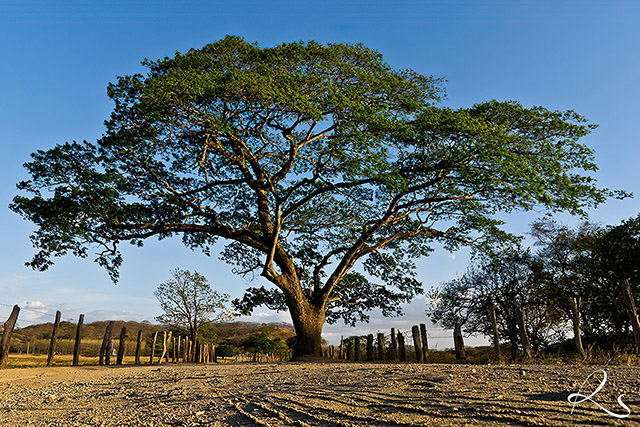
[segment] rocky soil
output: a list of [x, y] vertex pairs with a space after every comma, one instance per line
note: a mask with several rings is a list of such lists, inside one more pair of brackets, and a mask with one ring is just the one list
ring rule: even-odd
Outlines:
[[[595, 366], [528, 365], [518, 366], [364, 364], [307, 362], [303, 363], [134, 366], [26, 368], [0, 371], [0, 426], [240, 426], [244, 425], [289, 426], [501, 425], [640, 425], [640, 367], [632, 366], [599, 367]], [[614, 413], [623, 414], [628, 412], [616, 402], [619, 394], [632, 413], [626, 418], [618, 419], [606, 413], [591, 401], [577, 403], [573, 412], [567, 397], [582, 387], [582, 394], [589, 396], [602, 383], [602, 372], [596, 373], [583, 385], [585, 378], [598, 369], [605, 369], [608, 377], [606, 383], [591, 399]]]

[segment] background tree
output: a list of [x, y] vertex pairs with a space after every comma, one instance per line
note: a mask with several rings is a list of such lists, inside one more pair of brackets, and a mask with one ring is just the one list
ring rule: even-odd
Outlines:
[[196, 271], [192, 273], [188, 270], [184, 271], [178, 268], [171, 271], [172, 279], [160, 284], [154, 294], [158, 300], [164, 313], [156, 318], [159, 322], [169, 326], [182, 328], [186, 330], [193, 343], [197, 342], [199, 336], [205, 329], [208, 331], [212, 322], [229, 320], [235, 316], [224, 304], [230, 300], [228, 295], [220, 294], [211, 288], [206, 278]]
[[495, 306], [498, 331], [500, 339], [509, 341], [512, 359], [516, 358], [516, 351], [520, 346], [520, 327], [517, 316], [520, 309], [525, 317], [525, 331], [530, 340], [534, 350], [549, 344], [556, 332], [559, 319], [547, 310], [546, 300], [542, 292], [538, 271], [540, 267], [535, 261], [528, 250], [508, 246], [492, 252], [476, 253], [474, 261], [465, 274], [458, 278], [444, 283], [430, 291], [427, 312], [433, 322], [451, 330], [458, 322], [467, 334], [479, 333], [492, 337], [491, 305]]
[[548, 218], [536, 220], [532, 225], [530, 233], [535, 239], [534, 245], [538, 247], [536, 257], [542, 265], [541, 279], [546, 285], [545, 293], [550, 310], [555, 308], [571, 319], [574, 336], [574, 343], [577, 350], [581, 355], [585, 355], [581, 337], [581, 332], [586, 322], [581, 322], [581, 316], [583, 305], [590, 304], [594, 297], [593, 280], [587, 276], [585, 267], [592, 262], [587, 260], [593, 240], [600, 231], [598, 226], [586, 222], [582, 223], [574, 229]]
[[98, 143], [67, 143], [33, 154], [33, 161], [25, 165], [32, 177], [18, 186], [32, 195], [15, 197], [11, 208], [38, 225], [32, 239], [38, 251], [29, 265], [42, 271], [52, 264], [51, 258], [71, 252], [85, 258], [93, 245], [103, 248], [96, 259], [116, 278], [122, 259], [118, 247], [121, 241], [141, 245], [146, 238], [182, 235], [185, 245], [208, 252], [219, 237], [228, 243], [222, 255], [241, 274], [259, 273], [275, 287], [251, 289], [237, 305], [246, 313], [262, 303], [289, 310], [297, 335], [295, 356], [321, 355], [321, 333], [324, 322], [341, 318], [349, 323], [368, 319], [368, 310], [378, 306], [384, 315], [398, 315], [402, 304], [423, 291], [415, 276], [414, 259], [428, 254], [437, 240], [450, 249], [459, 245], [507, 238], [494, 214], [538, 207], [575, 214], [620, 193], [598, 188], [589, 173], [597, 170], [591, 150], [577, 141], [595, 127], [573, 111], [550, 111], [541, 107], [525, 108], [517, 102], [488, 102], [457, 110], [434, 107], [443, 94], [442, 80], [407, 70], [393, 70], [377, 52], [361, 45], [305, 43], [289, 43], [266, 49], [231, 36], [205, 47], [155, 61], [144, 61], [148, 73], [120, 77], [107, 91], [116, 106]]
[[241, 343], [242, 347], [248, 352], [253, 353], [272, 354], [284, 356], [290, 354], [290, 350], [285, 341], [278, 337], [271, 339], [266, 331], [261, 333], [252, 335], [243, 339]]
[[589, 303], [583, 311], [584, 317], [593, 332], [602, 343], [608, 342], [609, 346], [622, 341], [628, 335], [629, 327], [629, 320], [620, 290], [620, 286], [625, 279], [629, 281], [633, 295], [640, 293], [640, 215], [623, 221], [619, 224], [607, 226], [590, 235], [584, 252], [577, 261], [581, 273], [589, 284], [587, 288]]

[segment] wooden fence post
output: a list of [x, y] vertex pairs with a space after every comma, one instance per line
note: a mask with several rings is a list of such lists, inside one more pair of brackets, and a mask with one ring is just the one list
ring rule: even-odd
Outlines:
[[172, 350], [172, 354], [171, 361], [172, 363], [176, 363], [176, 337], [172, 338], [171, 346]]
[[516, 309], [516, 319], [518, 326], [519, 331], [524, 353], [526, 359], [531, 359], [531, 349], [526, 327], [525, 319], [525, 315], [521, 307], [517, 306]]
[[[178, 336], [177, 339], [177, 346], [178, 344], [177, 351], [177, 361], [178, 363], [180, 358], [181, 342], [182, 340], [181, 336]], [[184, 360], [183, 361], [184, 363]]]
[[81, 336], [82, 328], [84, 320], [84, 314], [80, 314], [79, 317], [77, 326], [76, 331], [74, 346], [73, 362], [72, 363], [73, 366], [79, 366], [79, 357], [81, 340]]
[[56, 312], [55, 320], [53, 325], [53, 329], [50, 341], [46, 366], [48, 367], [52, 366], [55, 350], [59, 325], [60, 323], [61, 313], [58, 309]]
[[360, 362], [361, 360], [360, 336], [356, 336], [355, 339], [355, 360], [356, 362]]
[[117, 355], [116, 364], [118, 365], [122, 365], [125, 348], [126, 327], [124, 326], [123, 326], [120, 333], [119, 341], [119, 345]]
[[217, 358], [216, 349], [215, 345], [212, 345], [212, 357], [213, 363], [217, 363]]
[[422, 343], [423, 361], [426, 362], [429, 349], [428, 348], [428, 340], [427, 333], [426, 324], [420, 324], [420, 329], [422, 341]]
[[107, 351], [105, 355], [105, 365], [110, 365], [111, 361], [111, 356], [113, 352], [113, 342], [111, 338], [111, 336], [109, 340], [108, 339], [108, 344]]
[[150, 364], [152, 365], [154, 362], [155, 353], [155, 349], [157, 338], [158, 332], [157, 330], [154, 334], [152, 342], [151, 349]]
[[374, 360], [373, 353], [373, 334], [369, 334], [367, 337], [367, 350], [366, 348], [367, 354], [367, 361], [372, 361]]
[[580, 314], [581, 298], [570, 296], [569, 299], [570, 308], [572, 313], [572, 324], [574, 335], [574, 342], [577, 350], [582, 357], [585, 357], [586, 353], [582, 344], [581, 336], [580, 319]]
[[413, 326], [412, 327], [412, 333], [416, 358], [416, 362], [419, 363], [423, 362], [423, 349], [421, 341], [419, 326], [415, 325]]
[[640, 323], [638, 319], [637, 312], [633, 295], [631, 289], [629, 281], [626, 279], [621, 283], [621, 288], [627, 312], [631, 325], [633, 331], [636, 349], [636, 352], [640, 352]]
[[162, 364], [167, 351], [167, 335], [166, 331], [163, 331], [163, 347], [161, 355], [159, 359], [159, 364]]
[[398, 349], [397, 336], [395, 328], [391, 328], [391, 343], [392, 351], [391, 356], [392, 360], [397, 361], [398, 359]]
[[344, 359], [344, 347], [343, 336], [341, 336], [339, 351], [339, 359], [342, 360]]
[[138, 365], [140, 364], [141, 346], [141, 344], [142, 330], [138, 330], [137, 337], [136, 349], [135, 354], [135, 364]]
[[348, 361], [352, 361], [353, 359], [353, 340], [348, 340], [346, 344], [346, 356]]
[[100, 365], [109, 364], [110, 362], [110, 351], [111, 333], [114, 323], [113, 321], [110, 321], [106, 327], [104, 336], [100, 351], [99, 362]]
[[461, 330], [461, 326], [458, 322], [454, 326], [454, 343], [457, 360], [464, 360], [466, 357], [464, 346], [463, 338]]
[[492, 303], [490, 309], [491, 307], [490, 313], [490, 317], [492, 325], [493, 336], [494, 354], [494, 363], [501, 364], [501, 353], [499, 335], [497, 323], [497, 319], [495, 307], [495, 304]]
[[379, 362], [380, 361], [384, 361], [386, 359], [385, 348], [385, 342], [384, 333], [378, 333], [377, 336], [378, 357]]
[[399, 330], [397, 333], [398, 342], [399, 352], [400, 361], [405, 362], [406, 362], [407, 358], [406, 357], [406, 349], [404, 336]]
[[167, 352], [165, 356], [165, 360], [168, 364], [169, 363], [170, 351], [170, 346], [172, 342], [172, 331], [169, 331], [167, 335], [167, 341], [166, 345], [167, 349]]
[[4, 329], [1, 342], [0, 343], [0, 369], [5, 368], [7, 363], [8, 358], [10, 338], [16, 323], [20, 309], [19, 305], [14, 305], [11, 313], [8, 319], [4, 325]]

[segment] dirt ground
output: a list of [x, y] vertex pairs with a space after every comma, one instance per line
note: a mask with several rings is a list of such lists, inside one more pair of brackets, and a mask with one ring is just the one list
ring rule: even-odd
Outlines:
[[[640, 425], [640, 366], [599, 367], [595, 366], [517, 365], [495, 366], [464, 365], [368, 364], [309, 362], [270, 364], [168, 365], [140, 366], [24, 368], [0, 371], [0, 426], [247, 426], [251, 425], [288, 426], [501, 425]], [[597, 369], [605, 369], [608, 377], [602, 389], [590, 399], [614, 413], [623, 414], [628, 412], [616, 402], [619, 394], [632, 413], [626, 419], [619, 419], [607, 414], [590, 401], [575, 404], [574, 413], [567, 397], [583, 386], [581, 394], [588, 396], [602, 383], [602, 372], [595, 374], [583, 385], [586, 378]]]

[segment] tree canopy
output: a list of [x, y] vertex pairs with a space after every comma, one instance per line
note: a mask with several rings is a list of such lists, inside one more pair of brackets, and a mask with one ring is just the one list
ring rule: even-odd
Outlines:
[[537, 207], [579, 214], [610, 197], [625, 194], [597, 187], [591, 173], [596, 170], [592, 150], [578, 141], [596, 127], [574, 111], [553, 111], [540, 107], [526, 108], [517, 102], [490, 101], [467, 108], [454, 109], [436, 106], [444, 95], [442, 79], [388, 66], [379, 53], [362, 45], [293, 42], [265, 48], [232, 35], [204, 47], [155, 61], [144, 60], [147, 73], [120, 77], [107, 90], [115, 105], [103, 136], [96, 142], [72, 142], [34, 153], [26, 167], [32, 178], [18, 185], [29, 194], [16, 196], [11, 208], [38, 226], [31, 240], [39, 250], [28, 265], [44, 271], [55, 257], [71, 253], [86, 258], [90, 247], [102, 247], [96, 259], [117, 280], [121, 257], [118, 244], [126, 242], [141, 246], [146, 238], [181, 235], [185, 245], [208, 252], [219, 237], [227, 244], [221, 255], [240, 274], [260, 274], [276, 287], [252, 289], [236, 304], [246, 312], [263, 303], [290, 310], [298, 336], [296, 354], [319, 354], [322, 323], [343, 318], [348, 324], [367, 319], [370, 308], [379, 307], [386, 316], [400, 314], [400, 305], [423, 291], [415, 277], [414, 260], [429, 253], [437, 240], [448, 248], [509, 238], [494, 214]]

